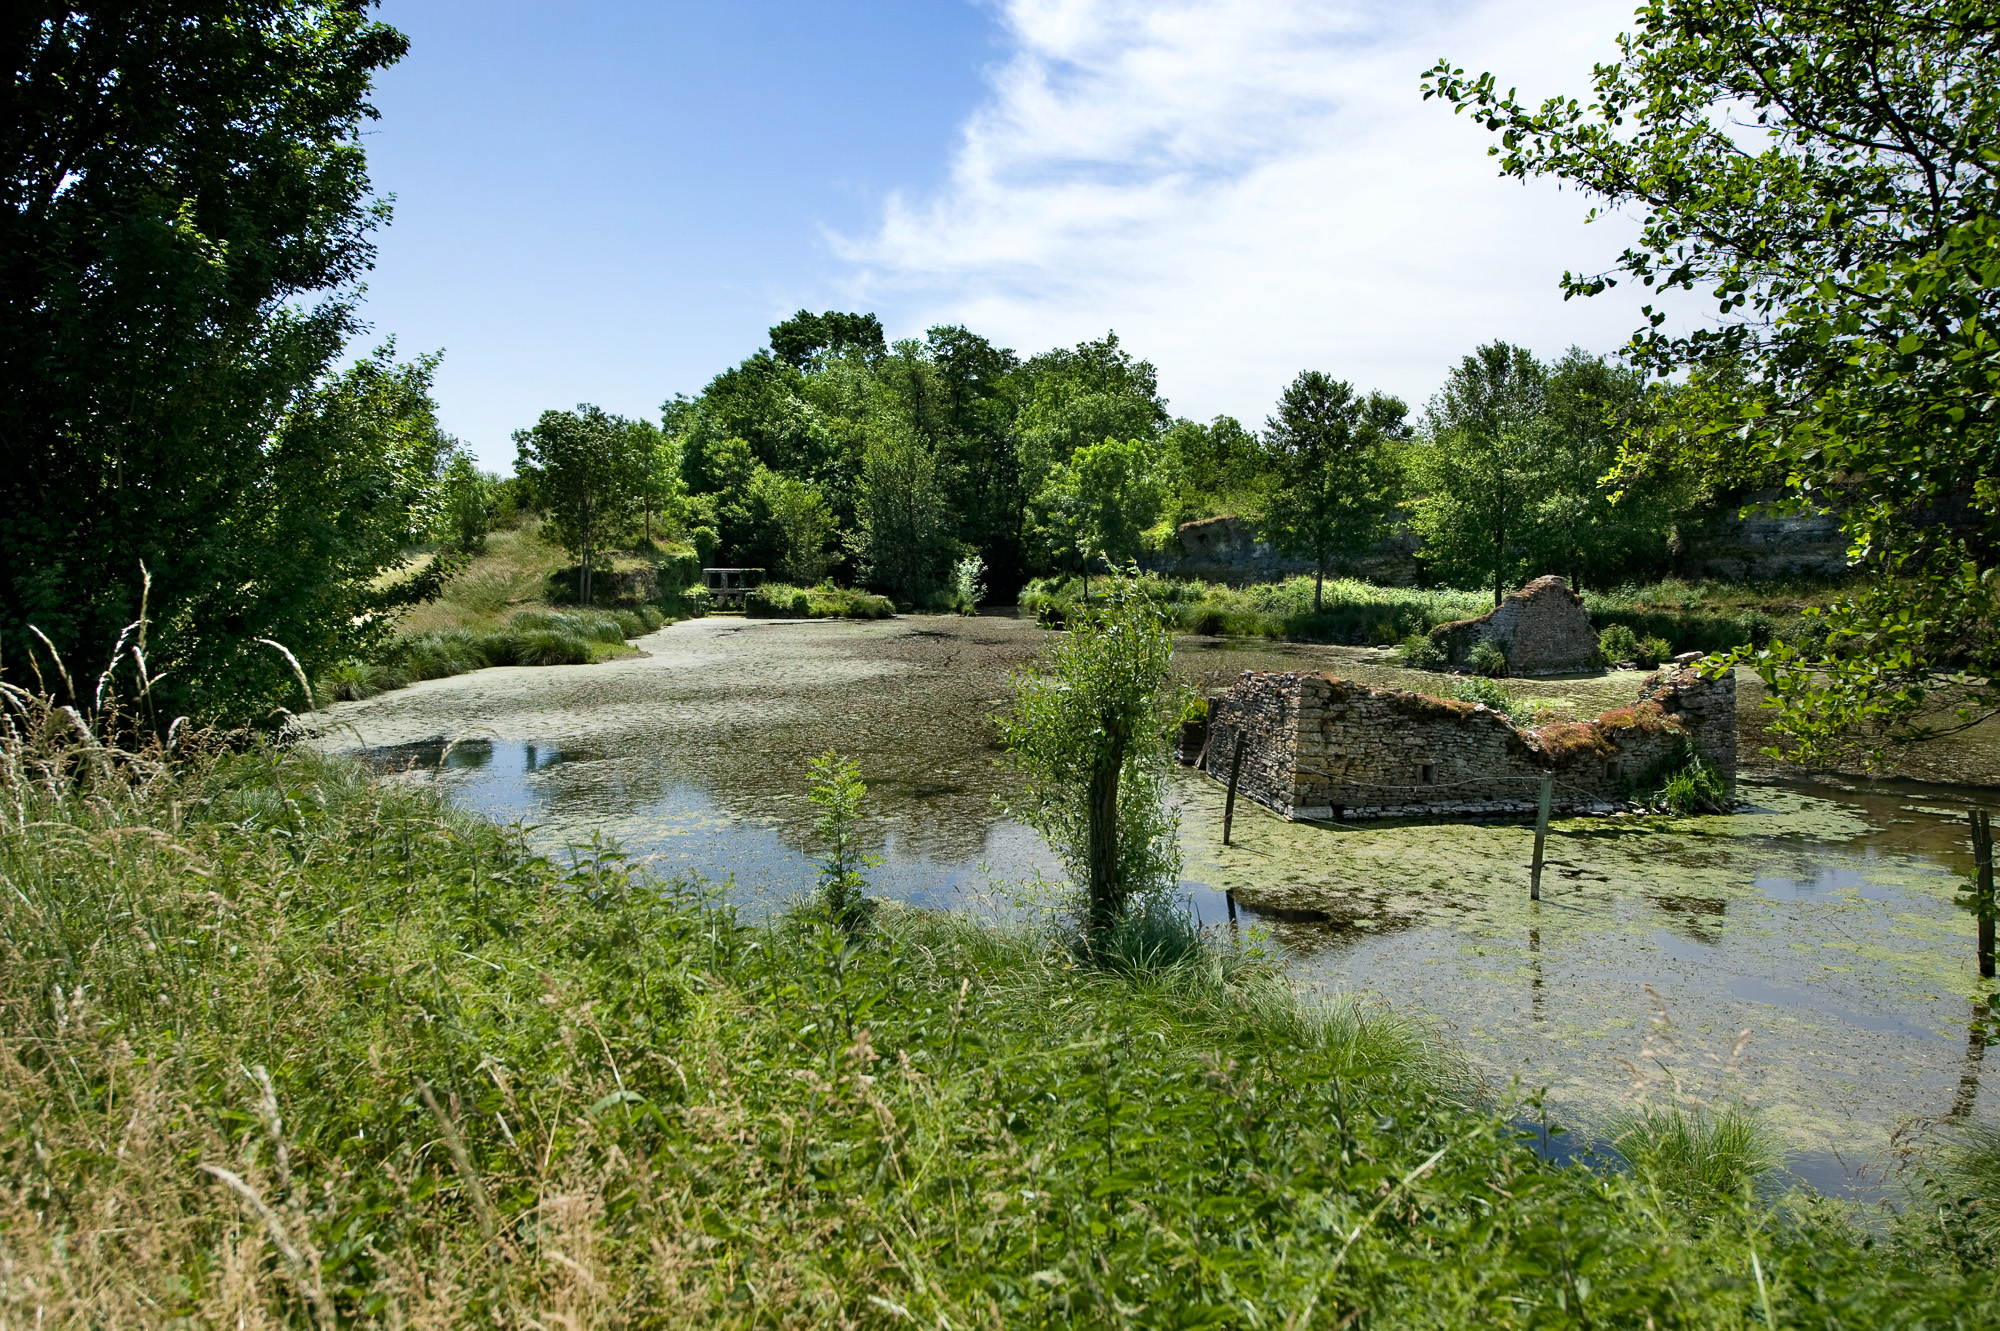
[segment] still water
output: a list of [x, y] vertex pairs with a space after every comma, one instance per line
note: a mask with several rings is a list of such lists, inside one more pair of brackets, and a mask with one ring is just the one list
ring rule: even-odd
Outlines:
[[[1596, 1123], [1638, 1094], [1653, 1100], [1741, 1098], [1761, 1106], [1792, 1148], [1791, 1168], [1824, 1190], [1867, 1196], [1894, 1162], [1899, 1133], [1987, 1114], [1980, 1043], [1967, 1035], [1974, 970], [1971, 919], [1954, 897], [1970, 870], [1964, 811], [1995, 794], [1988, 786], [1744, 783], [1745, 811], [1706, 819], [1560, 819], [1552, 828], [1543, 902], [1526, 899], [1530, 830], [1519, 826], [1331, 826], [1287, 823], [1241, 801], [1231, 847], [1220, 845], [1221, 789], [1211, 779], [1183, 772], [1175, 780], [1186, 860], [1184, 891], [1205, 923], [1276, 952], [1304, 989], [1383, 1002], [1436, 1023], [1497, 1085], [1542, 1089], [1570, 1121]], [[858, 760], [867, 783], [872, 891], [918, 904], [1006, 917], [1018, 912], [1022, 883], [1058, 872], [1046, 846], [999, 807], [1013, 787], [987, 718], [1010, 698], [1009, 676], [1048, 646], [1047, 634], [1020, 619], [909, 617], [874, 624], [762, 622], [720, 617], [682, 623], [638, 642], [647, 655], [585, 667], [492, 669], [328, 709], [322, 743], [441, 789], [464, 807], [527, 825], [548, 849], [604, 835], [659, 870], [714, 879], [751, 915], [809, 891], [813, 882], [806, 763], [829, 747]], [[1380, 652], [1188, 639], [1176, 657], [1185, 680], [1212, 693], [1243, 669], [1327, 669], [1375, 683], [1423, 684]], [[1587, 715], [1632, 697], [1637, 674], [1511, 684], [1561, 712]]]

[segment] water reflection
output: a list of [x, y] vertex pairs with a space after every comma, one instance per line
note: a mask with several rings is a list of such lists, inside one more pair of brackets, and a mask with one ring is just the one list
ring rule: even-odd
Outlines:
[[[1753, 1030], [1742, 1064], [1710, 1090], [1759, 1103], [1800, 1152], [1793, 1166], [1834, 1187], [1910, 1120], [1976, 1115], [1985, 1035], [1965, 1022], [1973, 982], [1971, 922], [1953, 897], [1970, 865], [1963, 810], [1992, 792], [1939, 787], [1745, 786], [1749, 811], [1714, 819], [1566, 819], [1551, 826], [1543, 903], [1527, 901], [1527, 826], [1301, 826], [1239, 801], [1231, 846], [1220, 845], [1222, 790], [1211, 778], [1178, 771], [1172, 782], [1187, 857], [1182, 892], [1203, 924], [1272, 946], [1302, 982], [1333, 993], [1368, 994], [1434, 1020], [1494, 1079], [1547, 1087], [1567, 1122], [1588, 1122], [1616, 1108], [1625, 1086], [1614, 1060], [1639, 1052], [1656, 988], [1684, 1030], [1722, 1043]], [[487, 671], [334, 708], [341, 735], [359, 729], [372, 762], [409, 780], [433, 780], [464, 806], [535, 825], [544, 845], [611, 835], [662, 870], [722, 879], [753, 913], [814, 884], [806, 765], [828, 747], [856, 757], [870, 788], [865, 845], [885, 862], [870, 875], [874, 891], [919, 903], [1009, 914], [1017, 883], [1056, 871], [1047, 847], [998, 808], [1013, 787], [987, 719], [1010, 695], [1009, 673], [1048, 647], [1042, 631], [1013, 621], [936, 619], [857, 625], [689, 624], [644, 640], [651, 657], [593, 667]], [[1195, 640], [1178, 660], [1189, 683], [1212, 692], [1246, 668], [1326, 668], [1397, 683], [1383, 653]], [[1585, 704], [1631, 680], [1549, 681]], [[1694, 1051], [1675, 1072], [1697, 1080], [1729, 1060]]]

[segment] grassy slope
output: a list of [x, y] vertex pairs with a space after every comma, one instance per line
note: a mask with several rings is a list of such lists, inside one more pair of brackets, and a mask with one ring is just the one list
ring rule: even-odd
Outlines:
[[1137, 980], [1077, 969], [1033, 938], [893, 909], [857, 944], [801, 918], [750, 930], [688, 892], [639, 881], [603, 846], [553, 862], [526, 854], [515, 836], [321, 758], [260, 752], [112, 769], [58, 754], [90, 787], [80, 791], [16, 743], [0, 773], [0, 1315], [4, 1325], [514, 1325], [1759, 1326], [1766, 1297], [1781, 1326], [1970, 1325], [1993, 1312], [1992, 1252], [1952, 1223], [1914, 1220], [1874, 1246], [1836, 1213], [1706, 1195], [1697, 1211], [1630, 1178], [1544, 1165], [1467, 1095], [1444, 1051], [1396, 1019], [1304, 1008], [1267, 972], [1214, 958]]

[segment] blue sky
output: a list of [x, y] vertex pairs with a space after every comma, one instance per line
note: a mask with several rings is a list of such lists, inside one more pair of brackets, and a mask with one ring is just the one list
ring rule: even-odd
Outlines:
[[393, 334], [402, 352], [445, 351], [437, 392], [445, 425], [500, 471], [512, 462], [508, 434], [546, 409], [588, 401], [639, 416], [757, 349], [769, 325], [799, 307], [876, 310], [892, 338], [959, 321], [1025, 353], [1115, 330], [1155, 363], [1176, 412], [1260, 421], [1285, 380], [1311, 366], [1422, 402], [1456, 356], [1501, 336], [1554, 355], [1572, 342], [1609, 351], [1636, 325], [1633, 299], [1563, 303], [1555, 284], [1563, 269], [1605, 264], [1631, 227], [1619, 218], [1586, 228], [1578, 195], [1495, 178], [1482, 131], [1418, 96], [1419, 72], [1441, 54], [1536, 94], [1579, 92], [1631, 12], [1626, 4], [1348, 0], [931, 0], [927, 3], [526, 4], [388, 0], [381, 14], [412, 37], [412, 54], [382, 77], [368, 143], [376, 187], [397, 197], [364, 305], [377, 341]]

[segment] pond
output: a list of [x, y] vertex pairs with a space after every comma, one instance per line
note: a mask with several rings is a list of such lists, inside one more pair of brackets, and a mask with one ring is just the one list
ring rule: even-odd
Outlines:
[[[1352, 827], [1289, 823], [1239, 801], [1231, 847], [1221, 845], [1222, 788], [1209, 777], [1178, 773], [1187, 895], [1202, 921], [1268, 947], [1311, 990], [1378, 999], [1436, 1022], [1496, 1085], [1546, 1089], [1555, 1113], [1571, 1122], [1600, 1122], [1637, 1089], [1650, 1098], [1739, 1096], [1761, 1106], [1792, 1148], [1791, 1168], [1824, 1191], [1870, 1196], [1893, 1161], [1899, 1132], [1986, 1113], [1980, 1040], [1967, 1032], [1975, 972], [1970, 917], [1954, 897], [1970, 870], [1964, 812], [1996, 793], [1983, 785], [1776, 781], [1752, 768], [1741, 791], [1748, 810], [1714, 818], [1561, 818], [1552, 826], [1542, 902], [1526, 896], [1531, 829], [1513, 824]], [[912, 616], [876, 623], [688, 620], [637, 642], [646, 655], [591, 666], [491, 669], [327, 709], [321, 739], [494, 818], [527, 822], [545, 847], [609, 836], [662, 872], [707, 876], [753, 915], [812, 888], [806, 763], [828, 747], [858, 759], [867, 782], [872, 891], [926, 906], [1013, 915], [1023, 882], [1057, 870], [1045, 845], [998, 807], [1013, 785], [986, 718], [1010, 698], [1009, 673], [1047, 649], [1048, 635], [1025, 620]], [[1186, 639], [1175, 658], [1188, 683], [1213, 693], [1244, 669], [1325, 669], [1373, 683], [1438, 687], [1377, 650]], [[1631, 698], [1640, 676], [1627, 672], [1508, 685], [1561, 714], [1588, 714]], [[1987, 752], [1962, 746], [1950, 770], [1992, 783]], [[1745, 753], [1755, 745], [1754, 693], [1745, 692]]]

